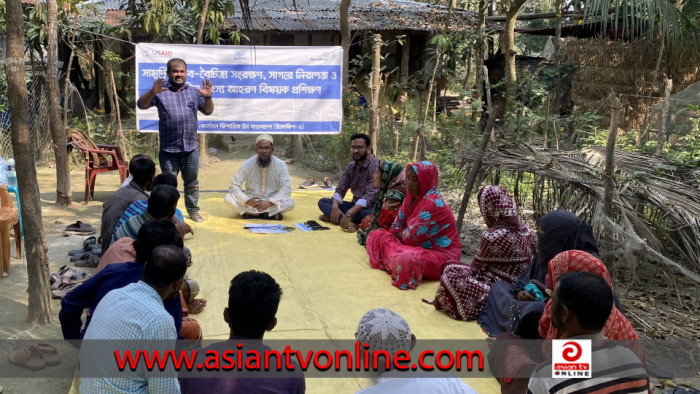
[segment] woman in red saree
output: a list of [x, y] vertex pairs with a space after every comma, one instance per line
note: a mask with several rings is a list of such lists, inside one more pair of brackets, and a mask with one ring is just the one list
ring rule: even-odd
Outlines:
[[[578, 250], [573, 250], [560, 253], [549, 262], [549, 277], [551, 281], [551, 290], [553, 290], [562, 274], [573, 271], [581, 271], [588, 272], [601, 277], [612, 287], [612, 282], [604, 263], [599, 259], [586, 252]], [[614, 307], [603, 329], [603, 333], [607, 339], [614, 340], [637, 340], [638, 337], [634, 328], [618, 308], [619, 302], [616, 297]], [[551, 313], [550, 309], [552, 301], [550, 299], [547, 303], [539, 324], [539, 333], [542, 338], [547, 339], [561, 339], [562, 333], [551, 324]]]
[[428, 161], [422, 161], [410, 165], [406, 171], [406, 187], [407, 195], [390, 230], [376, 229], [369, 234], [366, 244], [370, 264], [372, 268], [386, 270], [391, 276], [391, 284], [401, 289], [414, 289], [422, 282], [423, 278], [437, 280], [440, 276], [442, 265], [449, 260], [459, 260], [461, 253], [461, 245], [453, 214], [442, 198], [438, 190], [438, 171], [434, 164]]
[[485, 306], [491, 286], [500, 280], [513, 284], [525, 268], [527, 268], [537, 250], [537, 242], [532, 232], [519, 217], [516, 205], [506, 189], [500, 186], [484, 186], [477, 197], [482, 217], [488, 227], [482, 235], [477, 253], [471, 265], [458, 262], [449, 262], [444, 265], [441, 280], [441, 284], [432, 303], [436, 309], [445, 311], [451, 318], [469, 321], [477, 319]]

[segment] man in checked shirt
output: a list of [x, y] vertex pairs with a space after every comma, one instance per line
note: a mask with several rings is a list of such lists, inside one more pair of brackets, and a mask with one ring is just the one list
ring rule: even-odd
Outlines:
[[158, 109], [160, 146], [159, 159], [162, 171], [172, 173], [176, 176], [181, 170], [185, 193], [185, 203], [190, 219], [197, 222], [205, 221], [199, 213], [198, 200], [199, 184], [198, 180], [199, 160], [197, 138], [197, 110], [208, 116], [215, 110], [212, 98], [213, 90], [211, 80], [205, 79], [202, 83], [202, 88], [197, 88], [186, 83], [187, 66], [184, 60], [177, 58], [168, 60], [167, 67], [168, 82], [160, 78], [155, 81], [152, 88], [140, 97], [137, 104], [140, 109], [146, 109], [154, 106]]

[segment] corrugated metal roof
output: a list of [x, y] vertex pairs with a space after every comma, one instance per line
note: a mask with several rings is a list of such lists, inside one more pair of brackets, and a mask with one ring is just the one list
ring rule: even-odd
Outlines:
[[[349, 12], [349, 22], [351, 31], [423, 30], [443, 29], [447, 7], [403, 0], [352, 0]], [[340, 0], [296, 0], [296, 9], [290, 0], [251, 0], [251, 15], [252, 23], [251, 30], [258, 31], [274, 30], [281, 31], [339, 31], [339, 14]], [[476, 26], [477, 13], [455, 8], [452, 12], [450, 27], [454, 29], [466, 28]], [[240, 10], [238, 6], [233, 16], [227, 19], [227, 23], [231, 29], [245, 29]]]

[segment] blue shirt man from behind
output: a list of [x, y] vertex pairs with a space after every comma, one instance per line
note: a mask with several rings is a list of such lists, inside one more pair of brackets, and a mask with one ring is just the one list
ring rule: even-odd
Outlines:
[[168, 60], [167, 67], [168, 82], [162, 78], [158, 78], [151, 89], [139, 97], [137, 105], [140, 109], [146, 109], [154, 106], [158, 109], [160, 146], [159, 159], [162, 171], [172, 173], [176, 176], [181, 170], [184, 185], [186, 208], [191, 219], [199, 223], [204, 220], [199, 213], [198, 200], [199, 185], [198, 181], [199, 159], [197, 139], [197, 111], [209, 116], [214, 110], [214, 104], [212, 99], [213, 85], [209, 79], [205, 79], [202, 83], [202, 88], [196, 88], [186, 83], [187, 75], [187, 66], [184, 60], [177, 58]]

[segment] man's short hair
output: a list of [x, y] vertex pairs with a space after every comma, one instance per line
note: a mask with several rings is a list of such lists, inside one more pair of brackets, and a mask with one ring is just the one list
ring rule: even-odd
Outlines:
[[158, 288], [162, 288], [184, 277], [187, 267], [187, 259], [182, 249], [172, 245], [161, 245], [153, 249], [145, 265], [142, 280], [148, 284]]
[[231, 328], [236, 335], [251, 338], [260, 338], [273, 320], [276, 315], [282, 294], [282, 290], [277, 282], [267, 273], [253, 270], [240, 273], [233, 278], [230, 283], [228, 304]]
[[132, 157], [129, 163], [129, 171], [132, 176], [134, 181], [140, 186], [142, 187], [152, 180], [155, 174], [155, 163], [149, 156], [145, 155], [137, 155]]
[[180, 195], [177, 189], [169, 185], [159, 185], [152, 190], [148, 200], [147, 211], [156, 219], [164, 218], [172, 211], [176, 208]]
[[352, 135], [351, 134], [350, 140], [353, 141], [353, 140], [361, 138], [365, 140], [366, 146], [370, 147], [369, 146], [371, 145], [371, 141], [370, 137], [366, 134], [362, 133], [356, 133]]
[[178, 188], [178, 183], [177, 176], [171, 173], [161, 173], [154, 177], [152, 184], [154, 188], [159, 185], [169, 185], [175, 188]]
[[159, 219], [153, 222], [146, 222], [140, 227], [134, 247], [136, 252], [136, 260], [143, 263], [147, 260], [154, 248], [163, 245], [172, 245], [181, 248], [185, 247], [181, 236], [177, 230], [174, 223], [170, 220], [166, 219]]
[[356, 339], [360, 342], [363, 347], [366, 342], [369, 346], [369, 350], [373, 350], [378, 351], [383, 350], [392, 355], [401, 350], [410, 351], [411, 347], [412, 337], [409, 325], [404, 318], [392, 310], [381, 308], [376, 308], [367, 312], [361, 319], [358, 325], [356, 333]]
[[181, 63], [187, 68], [187, 64], [183, 59], [179, 58], [171, 58], [167, 63], [167, 72], [170, 72], [172, 64]]
[[607, 282], [601, 277], [588, 272], [576, 271], [563, 274], [558, 281], [558, 291], [557, 296], [560, 304], [567, 307], [569, 311], [573, 312], [577, 317], [581, 327], [588, 330], [601, 330], [604, 326], [612, 310], [613, 304], [613, 294], [611, 289]]

